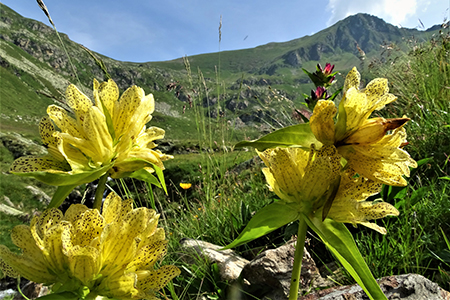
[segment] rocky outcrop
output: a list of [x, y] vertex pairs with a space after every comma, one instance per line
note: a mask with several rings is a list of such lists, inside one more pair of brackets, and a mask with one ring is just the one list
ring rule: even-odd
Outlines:
[[17, 133], [0, 133], [0, 141], [9, 151], [13, 155], [14, 159], [16, 159], [22, 156], [27, 156], [31, 155], [36, 156], [41, 156], [47, 154], [47, 150], [43, 146], [39, 145]]
[[[403, 275], [398, 275], [385, 277], [378, 280], [377, 281], [388, 300], [397, 300], [401, 299], [406, 300], [450, 300], [450, 293], [444, 290], [434, 283], [420, 275], [414, 274], [405, 274]], [[356, 285], [336, 287], [324, 290], [301, 297], [297, 300], [364, 300], [369, 299], [360, 286], [355, 284]]]
[[[197, 240], [183, 239], [180, 243], [183, 250], [181, 256], [185, 262], [194, 264], [200, 260], [206, 260], [210, 263], [217, 263], [222, 279], [230, 284], [229, 292], [240, 299], [287, 300], [289, 295], [290, 281], [292, 272], [295, 249], [295, 242], [291, 241], [275, 249], [270, 249], [263, 252], [250, 261], [244, 259], [231, 250], [220, 251], [220, 246]], [[305, 247], [302, 263], [300, 291], [298, 300], [365, 300], [369, 298], [358, 284], [334, 287], [335, 283], [342, 280], [340, 271], [334, 263], [327, 265], [326, 270], [334, 272], [323, 276]], [[377, 280], [383, 292], [389, 300], [450, 300], [450, 293], [424, 277], [416, 274], [407, 274], [385, 277]]]

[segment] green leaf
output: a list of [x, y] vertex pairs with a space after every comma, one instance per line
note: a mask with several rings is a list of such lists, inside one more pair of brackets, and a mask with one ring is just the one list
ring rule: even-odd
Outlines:
[[113, 163], [107, 165], [100, 168], [87, 171], [83, 172], [79, 172], [72, 174], [68, 172], [60, 173], [42, 171], [22, 173], [14, 172], [10, 172], [19, 176], [32, 177], [46, 184], [51, 185], [58, 186], [79, 185], [91, 182], [97, 179], [106, 173], [113, 165]]
[[70, 292], [64, 292], [60, 293], [55, 293], [49, 294], [38, 298], [36, 299], [43, 300], [79, 300], [79, 296], [77, 294]]
[[313, 143], [320, 148], [321, 144], [315, 137], [310, 128], [309, 123], [301, 124], [290, 126], [280, 129], [268, 134], [257, 140], [251, 141], [242, 141], [236, 144], [234, 148], [253, 147], [260, 151], [264, 151], [265, 149], [277, 147], [286, 147], [297, 146], [306, 148], [310, 148]]
[[232, 248], [244, 244], [269, 233], [297, 219], [299, 214], [292, 206], [279, 202], [275, 202], [263, 208], [256, 213], [244, 229], [242, 233], [231, 243], [222, 249], [223, 250]]
[[338, 95], [339, 94], [340, 94], [343, 89], [343, 87], [340, 88], [333, 93], [328, 100], [333, 101], [334, 101], [334, 100]]
[[[132, 172], [122, 172], [119, 178], [130, 177], [145, 181], [151, 184], [153, 184], [163, 189], [167, 195], [167, 190], [164, 177], [163, 170], [159, 167], [151, 162], [140, 158], [131, 158], [126, 160], [121, 164], [126, 165], [127, 170], [132, 170]], [[149, 167], [153, 168], [158, 178], [159, 182], [156, 180], [154, 175], [150, 172], [144, 169], [144, 167]]]
[[79, 185], [71, 185], [69, 186], [59, 186], [54, 194], [50, 203], [48, 206], [48, 208], [56, 208], [60, 206], [73, 189]]
[[410, 201], [410, 205], [413, 206], [427, 195], [432, 189], [432, 187], [430, 186], [424, 186], [415, 190], [411, 195]]
[[392, 186], [384, 185], [383, 186], [382, 191], [381, 193], [382, 197], [385, 202], [392, 202], [393, 199], [404, 199], [407, 194], [407, 187]]
[[318, 216], [312, 218], [304, 217], [309, 227], [316, 232], [324, 243], [336, 257], [366, 293], [372, 300], [387, 299], [377, 283], [358, 249], [353, 237], [344, 224], [336, 222], [330, 219], [326, 219], [322, 222], [319, 213]]
[[158, 187], [161, 187], [160, 183], [156, 177], [151, 173], [145, 169], [141, 169], [139, 170], [134, 172], [128, 175], [128, 177], [133, 178], [144, 181], [150, 184], [152, 184]]

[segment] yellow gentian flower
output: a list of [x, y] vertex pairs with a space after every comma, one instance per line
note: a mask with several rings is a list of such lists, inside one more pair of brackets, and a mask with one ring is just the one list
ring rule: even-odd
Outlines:
[[[406, 185], [406, 181], [402, 176], [410, 176], [409, 167], [417, 167], [417, 164], [402, 147], [406, 142], [406, 132], [402, 126], [410, 119], [406, 118], [385, 119], [380, 117], [368, 119], [370, 115], [375, 111], [396, 100], [395, 96], [389, 93], [387, 80], [382, 78], [373, 79], [364, 89], [359, 91], [360, 75], [354, 67], [347, 76], [344, 85], [344, 94], [339, 107], [339, 111], [336, 124], [334, 120], [337, 110], [334, 103], [328, 100], [319, 100], [310, 119], [310, 127], [317, 139], [325, 145], [334, 145], [342, 156], [347, 160], [349, 168], [353, 169], [359, 174], [369, 179], [382, 182], [389, 185], [402, 186]], [[392, 131], [389, 135], [385, 134]]]
[[[94, 100], [93, 102], [74, 85], [70, 85], [66, 91], [66, 101], [73, 114], [56, 105], [50, 105], [47, 110], [49, 117], [42, 120], [40, 126], [40, 133], [43, 143], [47, 146], [49, 153], [46, 157], [22, 157], [16, 160], [11, 167], [10, 171], [16, 174], [34, 177], [49, 184], [62, 185], [79, 184], [92, 181], [107, 173], [113, 178], [125, 177], [141, 168], [153, 173], [152, 163], [164, 170], [163, 161], [173, 157], [154, 149], [157, 145], [153, 142], [164, 137], [164, 130], [156, 127], [145, 128], [147, 124], [151, 119], [155, 104], [152, 94], [146, 95], [143, 89], [136, 86], [129, 87], [119, 99], [119, 89], [112, 79], [101, 84], [95, 79], [93, 92]], [[59, 179], [56, 175], [60, 174], [73, 176], [78, 174], [78, 178], [67, 179], [69, 176]]]
[[53, 286], [53, 292], [58, 292], [58, 288], [77, 294], [83, 288], [87, 288], [94, 299], [96, 295], [120, 299], [154, 299], [154, 293], [166, 285], [169, 281], [180, 273], [177, 267], [169, 265], [154, 270], [155, 262], [165, 256], [167, 243], [163, 228], [157, 228], [159, 215], [153, 210], [141, 207], [133, 209], [131, 199], [123, 201], [116, 194], [112, 193], [105, 200], [101, 215], [97, 209], [90, 209], [80, 204], [71, 205], [65, 214], [55, 208], [49, 209], [32, 219], [30, 226], [20, 225], [14, 228], [11, 235], [13, 242], [24, 251], [21, 255], [14, 254], [6, 247], [0, 244], [0, 266], [6, 275], [15, 276], [19, 275], [35, 282]]
[[383, 218], [387, 216], [398, 216], [399, 212], [395, 207], [388, 203], [380, 200], [374, 202], [370, 201], [366, 201], [367, 198], [380, 192], [382, 187], [382, 183], [378, 181], [374, 181], [357, 175], [352, 169], [346, 169], [342, 176], [338, 192], [335, 197], [327, 217], [342, 223], [350, 223], [354, 225], [360, 224], [366, 226], [383, 234], [386, 234], [386, 229], [374, 223], [368, 222], [371, 220]]
[[309, 152], [299, 148], [272, 148], [268, 149], [263, 152], [257, 152], [268, 168], [262, 169], [271, 190], [275, 192], [284, 202], [294, 204], [299, 213], [308, 214], [317, 210], [323, 206], [327, 200], [327, 195], [331, 193], [340, 175], [341, 166], [340, 161], [341, 157], [337, 152], [335, 146], [325, 146], [318, 150], [316, 150], [313, 143]]

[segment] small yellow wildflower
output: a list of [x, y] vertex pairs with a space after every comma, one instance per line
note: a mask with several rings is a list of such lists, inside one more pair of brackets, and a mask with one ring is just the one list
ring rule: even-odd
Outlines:
[[157, 228], [159, 215], [153, 210], [145, 208], [132, 209], [132, 199], [123, 201], [113, 192], [105, 200], [102, 213], [95, 209], [90, 209], [80, 204], [71, 205], [65, 214], [55, 208], [49, 209], [32, 219], [30, 226], [20, 225], [14, 228], [11, 236], [14, 243], [24, 251], [21, 255], [14, 254], [6, 247], [0, 244], [0, 267], [9, 276], [22, 276], [32, 281], [53, 286], [54, 292], [62, 285], [64, 290], [76, 293], [85, 286], [93, 296], [99, 295], [119, 299], [154, 299], [154, 293], [166, 285], [169, 281], [181, 272], [174, 266], [164, 266], [154, 271], [154, 263], [165, 255], [167, 244], [163, 228]]
[[[380, 117], [368, 119], [370, 115], [375, 111], [396, 100], [395, 96], [389, 93], [387, 80], [382, 78], [373, 79], [364, 89], [359, 91], [360, 75], [354, 67], [347, 76], [344, 85], [344, 95], [339, 106], [339, 112], [336, 124], [334, 120], [337, 110], [333, 102], [328, 100], [319, 100], [310, 119], [310, 127], [317, 139], [325, 145], [335, 145], [338, 151], [348, 162], [348, 167], [355, 170], [359, 174], [372, 180], [377, 180], [389, 185], [405, 186], [407, 181], [401, 176], [410, 176], [409, 167], [417, 167], [417, 163], [401, 148], [406, 142], [406, 132], [402, 126], [410, 119], [406, 118], [385, 119]], [[393, 131], [387, 135], [387, 131]]]
[[187, 189], [191, 188], [192, 184], [190, 183], [180, 183], [180, 186], [181, 188], [186, 190]]
[[[94, 79], [93, 102], [74, 85], [69, 85], [66, 91], [66, 100], [73, 113], [71, 116], [65, 109], [55, 105], [50, 105], [47, 110], [49, 117], [45, 117], [40, 123], [40, 132], [43, 143], [48, 147], [49, 155], [42, 157], [22, 157], [16, 160], [11, 167], [11, 172], [21, 175], [34, 177], [49, 184], [62, 185], [79, 184], [92, 181], [107, 173], [113, 178], [125, 177], [138, 170], [143, 169], [153, 173], [152, 164], [164, 169], [162, 162], [173, 157], [154, 149], [157, 145], [153, 142], [164, 137], [164, 130], [156, 127], [146, 128], [146, 124], [152, 119], [151, 114], [154, 110], [154, 99], [152, 94], [146, 95], [143, 89], [136, 86], [129, 87], [119, 99], [119, 90], [116, 84], [111, 80], [101, 83]], [[49, 175], [62, 174], [66, 175], [89, 174], [100, 170], [100, 174], [82, 176], [73, 182], [67, 180], [67, 176], [61, 180]]]

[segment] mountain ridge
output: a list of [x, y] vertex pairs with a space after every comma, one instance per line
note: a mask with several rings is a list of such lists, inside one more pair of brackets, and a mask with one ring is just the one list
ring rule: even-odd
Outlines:
[[[303, 99], [301, 95], [309, 90], [312, 86], [302, 68], [314, 70], [317, 63], [332, 62], [337, 70], [346, 71], [355, 65], [360, 65], [361, 49], [365, 54], [366, 61], [380, 54], [382, 44], [395, 43], [399, 49], [407, 49], [408, 39], [429, 40], [440, 28], [434, 27], [426, 31], [399, 28], [385, 22], [380, 18], [365, 14], [359, 14], [349, 17], [315, 34], [284, 42], [273, 42], [253, 48], [202, 54], [188, 57], [192, 75], [186, 70], [185, 61], [181, 58], [168, 61], [136, 63], [119, 61], [94, 52], [96, 56], [103, 60], [111, 76], [122, 91], [134, 84], [143, 87], [146, 93], [153, 93], [158, 103], [155, 118], [169, 127], [168, 133], [176, 137], [186, 137], [177, 130], [190, 127], [190, 137], [195, 137], [195, 114], [190, 108], [193, 99], [197, 99], [203, 114], [215, 118], [222, 116], [229, 120], [235, 120], [244, 127], [263, 127], [268, 130], [263, 119], [275, 120], [279, 118], [280, 104], [291, 108], [298, 107]], [[0, 92], [0, 99], [8, 99], [7, 105], [2, 104], [2, 130], [7, 130], [26, 116], [36, 122], [36, 118], [45, 115], [45, 108], [50, 102], [64, 102], [64, 91], [69, 82], [77, 84], [86, 94], [90, 93], [93, 78], [104, 79], [103, 73], [87, 52], [65, 34], [60, 35], [76, 69], [78, 80], [73, 74], [70, 63], [53, 29], [38, 21], [25, 18], [0, 2], [1, 15], [0, 20], [0, 58], [1, 76], [6, 79]], [[197, 71], [201, 70], [203, 82], [193, 86], [191, 82]], [[215, 94], [218, 82], [221, 87], [221, 96]], [[36, 106], [33, 110], [21, 106], [25, 103]], [[167, 86], [176, 87], [167, 92]], [[200, 95], [199, 89], [204, 89]]]

